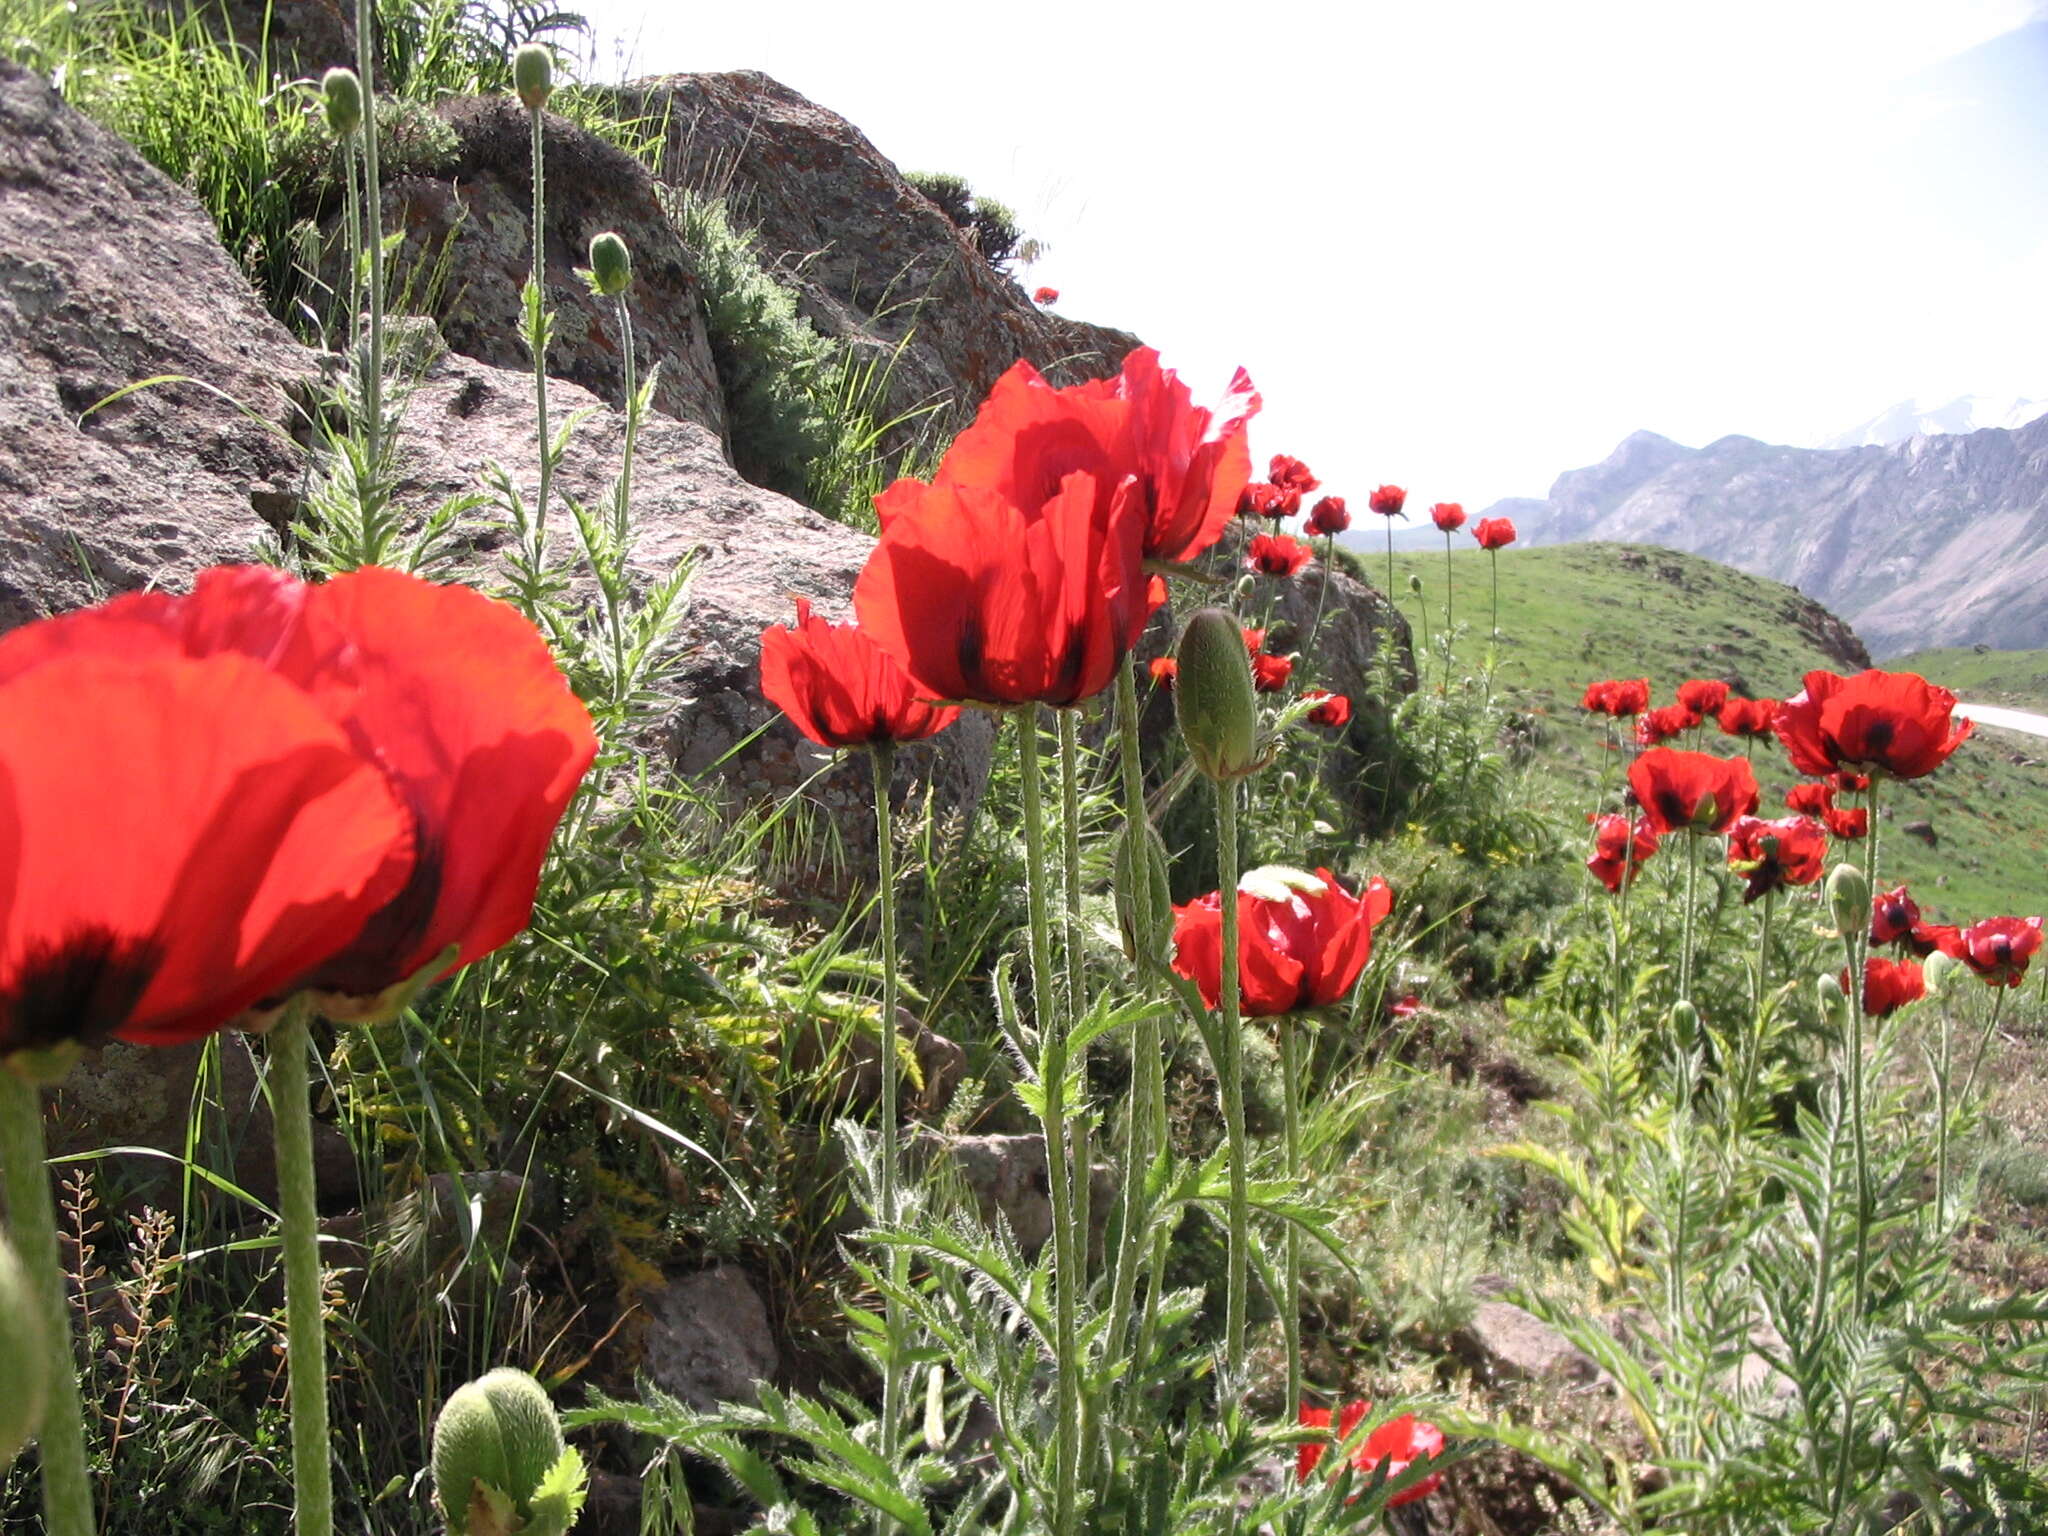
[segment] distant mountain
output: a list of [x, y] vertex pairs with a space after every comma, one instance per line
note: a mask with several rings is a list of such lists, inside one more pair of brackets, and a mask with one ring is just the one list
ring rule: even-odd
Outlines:
[[1896, 445], [1918, 435], [1946, 435], [1965, 434], [1993, 427], [2016, 429], [2048, 414], [2048, 399], [2032, 399], [2003, 396], [1966, 395], [1936, 406], [1916, 399], [1901, 401], [1874, 417], [1817, 445], [1826, 449]]
[[1548, 544], [1598, 539], [1672, 546], [1791, 584], [1848, 618], [1878, 657], [1928, 647], [1984, 643], [2003, 648], [2048, 647], [2048, 416], [2014, 429], [1990, 428], [1962, 435], [1913, 436], [1893, 445], [1818, 449], [1777, 446], [1734, 435], [1695, 450], [1650, 432], [1635, 432], [1602, 463], [1560, 475], [1545, 500], [1518, 498], [1496, 503], [1486, 514], [1513, 516], [1525, 541]]

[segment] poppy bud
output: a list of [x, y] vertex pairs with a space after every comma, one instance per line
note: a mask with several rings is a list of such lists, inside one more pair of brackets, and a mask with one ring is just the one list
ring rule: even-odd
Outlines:
[[[1117, 843], [1115, 873], [1117, 891], [1123, 899], [1126, 948], [1133, 956], [1155, 957], [1164, 955], [1174, 920], [1166, 849], [1158, 831], [1148, 823], [1140, 824], [1127, 823]], [[1147, 914], [1136, 921], [1137, 932], [1128, 931], [1133, 925], [1132, 915], [1144, 897], [1149, 897]], [[1136, 859], [1142, 857], [1149, 865], [1149, 880], [1142, 885]]]
[[945, 1366], [934, 1362], [928, 1370], [923, 1434], [926, 1448], [934, 1454], [942, 1453], [946, 1445], [944, 1402]]
[[1866, 931], [1871, 909], [1871, 896], [1867, 880], [1862, 870], [1853, 864], [1843, 863], [1837, 865], [1828, 875], [1825, 888], [1829, 909], [1838, 933], [1846, 939]]
[[1968, 967], [1961, 960], [1941, 950], [1935, 950], [1921, 962], [1926, 994], [1930, 997], [1940, 996], [1950, 981], [1960, 974], [1967, 974]]
[[606, 297], [617, 297], [625, 291], [632, 279], [630, 251], [625, 241], [616, 232], [604, 232], [593, 237], [589, 250], [591, 284], [597, 293]]
[[1423, 590], [1423, 584], [1420, 575], [1412, 572], [1408, 579], [1408, 587], [1411, 594], [1420, 595]]
[[328, 125], [337, 138], [347, 138], [360, 128], [363, 118], [363, 100], [360, 80], [352, 70], [342, 66], [328, 69], [321, 82]]
[[1220, 608], [1206, 607], [1189, 616], [1178, 644], [1175, 701], [1178, 724], [1193, 759], [1204, 774], [1218, 781], [1244, 778], [1256, 771], [1258, 712], [1243, 632], [1235, 617]]
[[1283, 793], [1292, 794], [1298, 786], [1299, 781], [1298, 774], [1292, 769], [1286, 771], [1281, 775], [1280, 786]]
[[544, 1390], [529, 1374], [503, 1367], [457, 1389], [436, 1421], [433, 1442], [433, 1470], [437, 1501], [451, 1536], [564, 1536], [583, 1500], [581, 1458], [565, 1448], [560, 1423]]
[[513, 73], [515, 91], [525, 108], [531, 112], [539, 112], [546, 104], [553, 90], [553, 59], [550, 50], [541, 44], [529, 43], [522, 46], [515, 55]]
[[1849, 1007], [1847, 995], [1837, 979], [1830, 975], [1823, 975], [1817, 980], [1816, 987], [1821, 1014], [1825, 1024], [1838, 1031], [1846, 1030], [1849, 1023]]
[[45, 1394], [50, 1353], [44, 1329], [45, 1311], [30, 1279], [13, 1252], [4, 1234], [0, 1234], [0, 1358], [11, 1363], [8, 1390], [0, 1396], [0, 1473], [4, 1473], [20, 1449], [39, 1427]]
[[1675, 1035], [1682, 1048], [1689, 1051], [1696, 1045], [1699, 1031], [1699, 1016], [1696, 1008], [1689, 1000], [1678, 1000], [1671, 1009], [1670, 1020]]

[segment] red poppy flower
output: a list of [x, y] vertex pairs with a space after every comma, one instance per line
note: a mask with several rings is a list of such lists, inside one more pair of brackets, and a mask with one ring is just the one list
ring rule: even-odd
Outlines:
[[1785, 795], [1785, 805], [1794, 812], [1820, 819], [1833, 804], [1833, 791], [1824, 783], [1804, 782], [1793, 786]]
[[1745, 904], [1781, 887], [1810, 885], [1822, 876], [1828, 845], [1821, 828], [1803, 815], [1768, 821], [1751, 815], [1739, 818], [1729, 830], [1728, 865], [1746, 877]]
[[1646, 711], [1636, 721], [1635, 736], [1638, 743], [1645, 746], [1655, 746], [1667, 740], [1677, 737], [1701, 724], [1701, 717], [1680, 704], [1673, 704]]
[[935, 484], [900, 502], [855, 584], [854, 607], [862, 628], [902, 666], [926, 697], [1007, 705], [1035, 701], [1066, 706], [1093, 696], [1109, 684], [1122, 657], [1135, 643], [1151, 611], [1143, 566], [1144, 503], [1140, 481], [1129, 479], [1101, 518], [1093, 477], [1076, 471], [1044, 508], [1028, 511], [991, 490]]
[[1955, 695], [1915, 674], [1871, 670], [1846, 678], [1823, 670], [1806, 673], [1804, 691], [1784, 702], [1773, 724], [1797, 771], [1815, 776], [1845, 768], [1883, 772], [1897, 778], [1916, 778], [1932, 772], [1973, 732], [1973, 721], [1954, 718]]
[[1628, 680], [1603, 680], [1590, 684], [1583, 695], [1581, 707], [1587, 711], [1603, 713], [1616, 718], [1628, 718], [1640, 714], [1648, 707], [1650, 688], [1648, 678]]
[[1411, 993], [1389, 1002], [1387, 1006], [1387, 1012], [1390, 1017], [1403, 1020], [1417, 1016], [1424, 1011], [1424, 1006], [1419, 997]]
[[1304, 698], [1318, 701], [1305, 717], [1309, 723], [1323, 727], [1340, 728], [1348, 724], [1352, 715], [1351, 702], [1347, 696], [1318, 689], [1305, 690]]
[[[1870, 957], [1866, 959], [1862, 1007], [1866, 1015], [1882, 1018], [1926, 996], [1923, 968], [1913, 960], [1896, 961], [1881, 957]], [[1850, 971], [1844, 966], [1838, 979], [1846, 992], [1850, 983]]]
[[501, 946], [527, 925], [551, 833], [596, 753], [596, 735], [537, 630], [515, 610], [462, 586], [443, 586], [369, 566], [314, 587], [264, 567], [225, 567], [202, 573], [191, 598], [140, 597], [56, 622], [118, 626], [132, 641], [148, 630], [160, 647], [196, 658], [238, 653], [261, 663], [305, 693], [386, 776], [411, 816], [415, 850], [404, 885], [345, 945], [331, 945], [293, 986], [324, 994], [323, 1007], [339, 1017], [384, 1011], [393, 988], [410, 989]]
[[[1370, 1478], [1384, 1465], [1387, 1481], [1399, 1477], [1415, 1461], [1440, 1455], [1445, 1444], [1441, 1429], [1410, 1414], [1393, 1419], [1371, 1431], [1349, 1456], [1352, 1467], [1360, 1474]], [[1349, 1440], [1372, 1409], [1370, 1402], [1345, 1403], [1333, 1419], [1331, 1411], [1304, 1404], [1299, 1407], [1299, 1423], [1303, 1428], [1333, 1429], [1337, 1444]], [[1306, 1441], [1297, 1446], [1297, 1480], [1305, 1482], [1321, 1461], [1327, 1447], [1319, 1441]], [[1420, 1500], [1436, 1490], [1442, 1482], [1441, 1474], [1430, 1474], [1388, 1501], [1388, 1507], [1396, 1507]]]
[[807, 738], [828, 749], [877, 745], [925, 739], [955, 722], [959, 709], [924, 702], [900, 666], [856, 625], [834, 625], [813, 616], [808, 599], [796, 599], [796, 627], [771, 626], [762, 633], [760, 662], [762, 691]]
[[1871, 782], [1869, 775], [1846, 771], [1838, 771], [1828, 775], [1825, 781], [1832, 789], [1839, 793], [1862, 793], [1869, 789]]
[[1728, 698], [1715, 712], [1717, 723], [1722, 732], [1731, 736], [1760, 739], [1774, 736], [1773, 721], [1781, 702], [1770, 698], [1760, 699]]
[[1240, 516], [1279, 519], [1286, 515], [1287, 494], [1277, 487], [1266, 483], [1250, 483], [1241, 491], [1236, 513]]
[[1403, 514], [1406, 494], [1405, 489], [1397, 485], [1383, 484], [1370, 493], [1368, 500], [1369, 511], [1389, 518]]
[[1284, 691], [1291, 677], [1293, 662], [1292, 657], [1260, 653], [1251, 658], [1252, 671], [1255, 690], [1259, 692], [1274, 693]]
[[1924, 959], [1938, 950], [1949, 952], [1960, 945], [1961, 928], [1951, 925], [1916, 923], [1901, 943], [1901, 947]]
[[395, 571], [365, 567], [313, 588], [303, 588], [303, 632], [319, 648], [341, 636], [353, 676], [324, 673], [312, 686], [351, 735], [370, 749], [413, 813], [420, 854], [411, 880], [341, 953], [312, 969], [302, 980], [332, 1017], [366, 1017], [388, 1012], [393, 989], [413, 989], [502, 946], [529, 924], [543, 862], [554, 830], [595, 756], [598, 743], [587, 712], [569, 689], [544, 639], [516, 609], [462, 586], [441, 586]]
[[115, 1038], [164, 1046], [201, 1038], [290, 984], [350, 940], [408, 879], [414, 852], [409, 818], [390, 780], [306, 691], [245, 655], [185, 656], [135, 630], [130, 648], [120, 630], [81, 629], [57, 638], [35, 624], [6, 638], [30, 640], [11, 658], [0, 644], [0, 1054]]
[[1821, 817], [1831, 835], [1840, 840], [1854, 840], [1867, 836], [1869, 828], [1869, 811], [1865, 808], [1848, 809], [1831, 803], [1824, 808]]
[[1148, 672], [1154, 683], [1170, 690], [1174, 685], [1177, 675], [1177, 659], [1170, 656], [1161, 656], [1148, 661]]
[[1054, 304], [1059, 300], [1060, 292], [1056, 287], [1042, 286], [1035, 290], [1033, 297], [1033, 302], [1042, 306]]
[[1920, 922], [1921, 911], [1904, 884], [1890, 891], [1880, 893], [1873, 898], [1873, 911], [1869, 942], [1875, 946], [1906, 942]]
[[1977, 975], [1993, 986], [2016, 987], [2022, 983], [2031, 957], [2043, 943], [2043, 918], [2036, 916], [2025, 918], [2001, 916], [1981, 920], [1965, 929], [1937, 931], [1939, 949], [1968, 966]]
[[1466, 513], [1461, 504], [1453, 502], [1439, 502], [1430, 507], [1430, 514], [1435, 527], [1448, 534], [1462, 526], [1466, 520]]
[[[1142, 558], [1184, 562], [1215, 544], [1251, 477], [1246, 423], [1262, 404], [1247, 375], [1239, 369], [1217, 408], [1194, 407], [1190, 391], [1172, 370], [1160, 368], [1156, 350], [1141, 346], [1126, 356], [1117, 377], [1056, 389], [1027, 361], [1017, 362], [998, 380], [973, 422], [947, 449], [932, 488], [994, 496], [1034, 520], [1043, 509], [1067, 498], [1073, 474], [1089, 475], [1096, 520], [1110, 522], [1113, 505], [1134, 479]], [[926, 488], [915, 481], [899, 481], [876, 500], [885, 534], [899, 512], [922, 505]]]
[[1267, 630], [1246, 627], [1241, 630], [1248, 656], [1255, 658], [1263, 650], [1267, 634]]
[[1287, 535], [1261, 534], [1252, 539], [1247, 553], [1246, 564], [1248, 569], [1266, 575], [1285, 578], [1295, 576], [1313, 557], [1309, 546]]
[[1632, 881], [1642, 866], [1658, 849], [1660, 838], [1642, 818], [1636, 818], [1632, 826], [1630, 817], [1611, 813], [1592, 818], [1595, 832], [1595, 852], [1586, 862], [1586, 867], [1611, 892], [1619, 892], [1623, 885]]
[[1511, 519], [1502, 518], [1482, 518], [1474, 525], [1473, 534], [1480, 547], [1493, 552], [1512, 543], [1516, 540], [1516, 529]]
[[1320, 482], [1302, 460], [1282, 454], [1272, 456], [1269, 465], [1269, 481], [1282, 490], [1305, 494], [1319, 488]]
[[1758, 803], [1758, 787], [1750, 764], [1743, 758], [1719, 758], [1707, 754], [1659, 747], [1645, 752], [1629, 767], [1629, 786], [1652, 828], [1661, 835], [1676, 831], [1724, 833], [1740, 818], [1754, 814]]
[[1337, 496], [1325, 496], [1317, 501], [1311, 509], [1306, 525], [1307, 531], [1314, 535], [1328, 537], [1344, 531], [1350, 527], [1351, 521], [1345, 499]]
[[[1244, 1017], [1269, 1017], [1333, 1003], [1350, 991], [1371, 955], [1373, 928], [1391, 911], [1391, 892], [1383, 880], [1373, 878], [1362, 895], [1353, 898], [1326, 868], [1311, 877], [1300, 871], [1253, 871], [1241, 882], [1237, 895], [1240, 926], [1240, 1001]], [[1218, 1008], [1221, 994], [1222, 914], [1218, 892], [1175, 908], [1174, 971], [1194, 981], [1208, 1007]]]
[[1729, 697], [1730, 687], [1726, 682], [1718, 680], [1691, 679], [1681, 683], [1676, 691], [1676, 701], [1702, 717], [1715, 714]]

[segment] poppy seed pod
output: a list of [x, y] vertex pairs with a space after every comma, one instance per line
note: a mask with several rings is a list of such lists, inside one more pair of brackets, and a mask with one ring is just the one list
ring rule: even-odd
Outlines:
[[321, 82], [328, 125], [337, 138], [348, 138], [360, 128], [363, 118], [363, 98], [360, 80], [352, 70], [342, 66], [328, 69]]
[[563, 1536], [581, 1504], [580, 1458], [563, 1468], [573, 1453], [566, 1452], [560, 1424], [546, 1393], [528, 1373], [501, 1367], [461, 1387], [449, 1398], [436, 1422], [433, 1440], [433, 1471], [437, 1501], [451, 1536]]
[[37, 1432], [47, 1388], [47, 1371], [50, 1355], [44, 1328], [45, 1310], [4, 1234], [0, 1234], [0, 1359], [10, 1362], [9, 1388], [0, 1398], [0, 1473], [4, 1473], [27, 1440]]
[[1838, 933], [1846, 939], [1865, 932], [1870, 919], [1871, 895], [1867, 879], [1862, 870], [1853, 864], [1841, 863], [1829, 872], [1825, 887], [1829, 910]]
[[1259, 767], [1257, 752], [1258, 712], [1243, 632], [1235, 616], [1218, 607], [1206, 607], [1189, 616], [1176, 649], [1176, 713], [1181, 733], [1198, 768], [1211, 779], [1222, 781], [1247, 777]]
[[614, 232], [604, 232], [593, 237], [589, 250], [590, 269], [593, 286], [601, 296], [616, 297], [625, 291], [632, 281], [631, 252], [622, 237]]
[[531, 112], [539, 112], [546, 104], [553, 90], [553, 58], [549, 49], [538, 43], [529, 43], [522, 46], [515, 55], [513, 73], [515, 91], [524, 107]]

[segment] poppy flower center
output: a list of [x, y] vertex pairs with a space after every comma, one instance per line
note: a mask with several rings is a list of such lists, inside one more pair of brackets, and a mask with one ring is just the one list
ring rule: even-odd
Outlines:
[[12, 1017], [0, 1044], [0, 1053], [17, 1049], [44, 1049], [71, 1041], [93, 1046], [103, 1044], [131, 1015], [164, 958], [160, 946], [135, 936], [125, 937], [97, 926], [75, 933], [59, 945], [31, 947], [22, 960], [11, 997], [0, 993], [0, 1018]]

